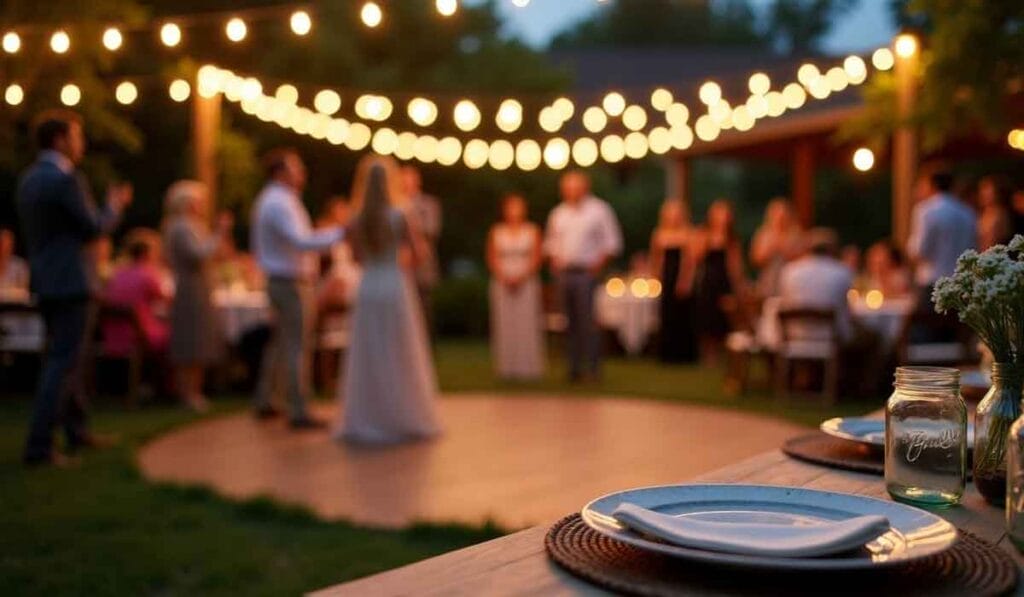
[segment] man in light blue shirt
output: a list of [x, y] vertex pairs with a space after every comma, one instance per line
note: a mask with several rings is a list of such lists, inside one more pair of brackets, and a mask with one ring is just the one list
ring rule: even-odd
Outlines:
[[268, 182], [257, 198], [253, 209], [251, 235], [254, 256], [268, 278], [268, 295], [276, 317], [274, 335], [265, 352], [254, 407], [257, 418], [270, 418], [279, 414], [272, 402], [282, 385], [286, 385], [290, 406], [290, 421], [292, 428], [298, 430], [323, 428], [326, 424], [309, 416], [306, 407], [306, 397], [309, 390], [310, 361], [316, 313], [314, 295], [314, 285], [316, 278], [316, 254], [327, 251], [344, 237], [342, 227], [313, 231], [308, 212], [300, 200], [306, 181], [306, 169], [298, 153], [290, 149], [276, 149], [267, 154], [264, 164]]

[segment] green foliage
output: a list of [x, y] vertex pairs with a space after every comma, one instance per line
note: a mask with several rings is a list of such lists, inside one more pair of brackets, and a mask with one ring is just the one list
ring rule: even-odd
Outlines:
[[[923, 35], [919, 80], [921, 91], [908, 120], [921, 128], [924, 148], [930, 151], [957, 137], [979, 134], [991, 140], [1000, 140], [1021, 115], [1017, 106], [1024, 88], [1024, 4], [1018, 0], [965, 1], [961, 0], [912, 0], [906, 3], [898, 0], [893, 5], [901, 22], [911, 25]], [[902, 121], [894, 114], [893, 83], [890, 76], [875, 77], [864, 93], [869, 109], [865, 117], [851, 124], [846, 131], [847, 136], [881, 136], [889, 133]]]
[[721, 2], [664, 0], [615, 0], [611, 5], [595, 12], [592, 16], [559, 34], [551, 43], [554, 48], [621, 45], [632, 46], [658, 46], [747, 45], [761, 45], [765, 40], [757, 30], [754, 15], [748, 3], [743, 0], [726, 0]]
[[815, 50], [819, 42], [829, 31], [833, 21], [852, 9], [859, 0], [776, 0], [770, 9], [769, 18], [769, 33], [775, 41], [790, 53], [803, 54]]
[[434, 323], [439, 334], [448, 337], [485, 337], [489, 328], [488, 315], [488, 298], [489, 279], [481, 275], [461, 277], [451, 277], [444, 280], [432, 294]]

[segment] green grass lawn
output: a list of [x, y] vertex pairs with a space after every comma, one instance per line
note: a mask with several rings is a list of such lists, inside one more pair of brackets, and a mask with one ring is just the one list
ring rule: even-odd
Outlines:
[[[296, 594], [409, 563], [497, 536], [499, 529], [423, 526], [399, 532], [361, 528], [349, 524], [320, 522], [304, 511], [263, 500], [234, 503], [200, 489], [151, 484], [141, 478], [134, 464], [134, 451], [148, 439], [196, 418], [170, 406], [151, 406], [127, 413], [112, 400], [99, 404], [94, 419], [97, 430], [121, 434], [120, 446], [88, 456], [73, 470], [24, 470], [19, 459], [28, 411], [27, 398], [6, 396], [0, 403], [0, 595], [247, 594]], [[542, 392], [575, 395], [612, 394], [696, 403], [761, 412], [811, 424], [833, 412], [808, 403], [779, 403], [759, 396], [740, 398], [723, 396], [720, 371], [692, 367], [664, 367], [646, 360], [610, 359], [602, 385], [577, 387], [565, 384], [557, 361], [546, 380], [532, 384], [506, 385], [492, 378], [487, 350], [481, 342], [442, 342], [437, 349], [439, 375], [444, 391]], [[221, 399], [214, 415], [245, 407], [243, 399]], [[844, 411], [865, 410], [863, 403], [843, 406]]]

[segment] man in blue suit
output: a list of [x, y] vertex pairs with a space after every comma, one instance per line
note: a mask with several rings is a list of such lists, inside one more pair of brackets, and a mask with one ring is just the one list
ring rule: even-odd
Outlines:
[[97, 208], [85, 179], [76, 169], [85, 154], [85, 139], [80, 116], [66, 111], [54, 111], [41, 114], [34, 134], [40, 151], [38, 158], [22, 175], [17, 189], [17, 205], [28, 249], [31, 288], [45, 322], [48, 340], [40, 383], [34, 403], [24, 460], [27, 465], [62, 464], [66, 459], [53, 451], [53, 429], [59, 422], [64, 428], [69, 452], [96, 445], [98, 439], [88, 432], [80, 368], [81, 351], [85, 338], [90, 301], [93, 294], [91, 270], [86, 247], [90, 241], [113, 230], [132, 197], [131, 188], [125, 185], [113, 187], [103, 208]]

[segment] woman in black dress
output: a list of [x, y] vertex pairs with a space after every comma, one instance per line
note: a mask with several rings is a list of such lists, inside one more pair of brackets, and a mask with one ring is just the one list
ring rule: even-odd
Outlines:
[[730, 300], [737, 304], [737, 300], [745, 291], [742, 248], [734, 229], [734, 213], [731, 203], [721, 198], [713, 202], [708, 210], [707, 221], [700, 235], [698, 257], [698, 275], [696, 287], [696, 308], [701, 354], [704, 359], [713, 363], [717, 361], [726, 337], [732, 328], [725, 304]]
[[694, 324], [693, 285], [695, 267], [694, 250], [694, 236], [685, 204], [677, 199], [665, 200], [660, 212], [659, 223], [651, 238], [651, 271], [659, 276], [662, 286], [660, 302], [660, 359], [667, 363], [686, 363], [697, 361], [697, 342]]

